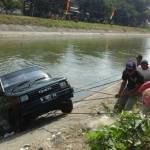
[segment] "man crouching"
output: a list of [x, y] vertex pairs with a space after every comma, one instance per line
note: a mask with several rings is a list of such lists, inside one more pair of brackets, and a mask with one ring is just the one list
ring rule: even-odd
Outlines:
[[116, 96], [118, 99], [114, 107], [114, 112], [121, 112], [123, 110], [127, 111], [132, 109], [134, 105], [137, 101], [138, 97], [138, 90], [140, 86], [144, 83], [144, 78], [136, 69], [136, 63], [134, 61], [130, 60], [129, 60], [126, 65], [126, 67], [122, 74], [122, 81], [119, 92], [116, 95]]

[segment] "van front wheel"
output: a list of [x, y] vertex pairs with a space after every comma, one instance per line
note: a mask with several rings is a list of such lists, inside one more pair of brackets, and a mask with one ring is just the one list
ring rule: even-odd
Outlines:
[[71, 113], [73, 108], [73, 104], [71, 99], [66, 100], [62, 101], [61, 106], [61, 111], [64, 113]]

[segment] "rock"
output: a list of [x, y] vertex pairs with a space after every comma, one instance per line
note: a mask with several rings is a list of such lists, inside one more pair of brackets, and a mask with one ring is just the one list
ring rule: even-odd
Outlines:
[[22, 150], [29, 150], [30, 146], [31, 148], [30, 144], [26, 144], [21, 148], [19, 149]]
[[50, 141], [51, 139], [52, 138], [47, 138], [47, 141]]
[[57, 135], [53, 134], [51, 140], [55, 140], [56, 136]]
[[25, 147], [30, 147], [30, 144], [26, 144], [22, 147], [27, 148]]
[[41, 147], [39, 148], [37, 149], [39, 150], [45, 150]]
[[54, 142], [52, 143], [57, 145], [63, 143], [64, 139], [62, 137], [62, 133], [60, 132], [57, 133], [52, 135], [51, 142]]

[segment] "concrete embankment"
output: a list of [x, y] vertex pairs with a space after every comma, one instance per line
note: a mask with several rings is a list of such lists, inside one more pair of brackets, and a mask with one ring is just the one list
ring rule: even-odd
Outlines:
[[18, 37], [27, 38], [31, 37], [36, 39], [37, 38], [54, 38], [61, 37], [78, 38], [87, 37], [85, 38], [98, 37], [104, 36], [109, 37], [114, 36], [118, 37], [122, 36], [131, 37], [150, 37], [150, 33], [131, 32], [127, 32], [122, 30], [114, 31], [116, 30], [89, 30], [75, 29], [57, 28], [49, 28], [37, 26], [24, 25], [26, 26], [20, 25], [10, 25], [0, 24], [0, 38], [16, 38]]
[[114, 96], [116, 92], [117, 93], [120, 83], [118, 82], [103, 90], [96, 93], [92, 95], [80, 102], [74, 104], [74, 108], [72, 113], [67, 115], [62, 115], [60, 112], [43, 116], [34, 121], [30, 122], [25, 132], [17, 133], [1, 141], [0, 146], [0, 150], [24, 150], [27, 148], [30, 150], [51, 150], [49, 149], [56, 150], [76, 150], [87, 149], [86, 139], [84, 135], [85, 131], [90, 130], [96, 129], [99, 127], [110, 124], [114, 122], [115, 118], [112, 118], [107, 115], [106, 109], [104, 109], [103, 104], [110, 108], [111, 111], [116, 100]]

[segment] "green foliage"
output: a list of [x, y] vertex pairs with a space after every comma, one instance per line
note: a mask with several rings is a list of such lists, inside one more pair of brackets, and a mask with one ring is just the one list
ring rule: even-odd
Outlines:
[[[146, 20], [149, 19], [150, 21], [150, 9], [147, 7], [150, 6], [150, 1], [148, 0], [95, 0], [71, 0], [71, 7], [77, 6], [77, 8], [79, 8], [80, 13], [76, 16], [79, 21], [84, 21], [102, 23], [108, 23], [121, 25], [132, 26], [142, 26], [146, 25]], [[6, 12], [12, 12], [17, 8], [19, 8], [23, 10], [23, 14], [29, 16], [33, 16], [47, 18], [52, 18], [61, 19], [65, 18], [64, 15], [67, 0], [29, 0], [31, 1], [25, 0], [1, 0], [0, 3], [0, 7], [4, 8]], [[114, 8], [116, 9], [116, 13], [112, 21], [110, 18]]]
[[24, 0], [24, 9], [23, 7], [24, 12], [23, 10], [24, 15], [34, 16], [39, 17], [48, 18], [51, 13], [56, 14], [62, 15], [64, 11], [66, 3], [66, 0], [56, 0], [58, 1], [54, 0], [32, 0], [28, 1]]
[[7, 11], [11, 11], [11, 12], [15, 10], [16, 9], [21, 9], [22, 5], [22, 2], [19, 0], [2, 0], [1, 3], [1, 8], [2, 6], [5, 10], [7, 14]]
[[[148, 0], [122, 0], [124, 1], [118, 0], [79, 0], [75, 0], [78, 1], [79, 7], [81, 12], [89, 12], [90, 16], [89, 22], [90, 21], [94, 21], [99, 22], [98, 21], [102, 22], [106, 22], [106, 23], [110, 21], [109, 19], [112, 13], [113, 8], [115, 8], [117, 13], [116, 14], [113, 18], [113, 22], [114, 24], [118, 24], [132, 26], [139, 26], [143, 24], [145, 24], [146, 19], [148, 19], [150, 15], [150, 9], [147, 7], [150, 6], [150, 1]], [[146, 10], [146, 14], [145, 12]], [[93, 19], [94, 17], [94, 20]]]
[[92, 131], [88, 133], [87, 134], [88, 139], [91, 150], [146, 150], [150, 149], [150, 119], [142, 116], [138, 114], [134, 114], [130, 112], [123, 112], [120, 117], [115, 124], [111, 125], [112, 126], [107, 126], [97, 131]]

